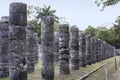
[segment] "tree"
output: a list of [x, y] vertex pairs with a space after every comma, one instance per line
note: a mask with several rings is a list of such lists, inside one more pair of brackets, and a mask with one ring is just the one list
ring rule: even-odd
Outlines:
[[111, 41], [113, 37], [110, 30], [105, 27], [99, 27], [95, 30], [97, 30], [96, 33], [95, 37], [100, 39], [109, 43], [111, 43]]
[[100, 10], [104, 10], [105, 7], [111, 6], [117, 4], [120, 0], [96, 0], [95, 2], [99, 8], [100, 5], [102, 5], [102, 9]]
[[120, 48], [120, 16], [118, 16], [118, 17], [115, 21], [115, 23], [111, 29], [113, 31], [114, 35], [114, 46], [115, 44], [116, 48]]
[[57, 10], [51, 9], [51, 8], [50, 4], [49, 6], [44, 5], [43, 9], [42, 7], [40, 11], [37, 11], [37, 16], [36, 17], [37, 19], [41, 19], [45, 16], [53, 16], [55, 21], [59, 22], [58, 21], [59, 18], [55, 15], [56, 11]]
[[95, 28], [90, 25], [89, 24], [88, 28], [85, 29], [85, 31], [86, 33], [91, 35], [93, 38], [95, 36], [96, 30]]
[[95, 37], [107, 42], [112, 45], [115, 46], [116, 44], [116, 39], [117, 41], [115, 34], [115, 32], [112, 27], [112, 29], [107, 29], [106, 27], [102, 27], [100, 26], [96, 28], [92, 27], [93, 26], [88, 26], [88, 27], [85, 31], [86, 33], [92, 35], [90, 36]]

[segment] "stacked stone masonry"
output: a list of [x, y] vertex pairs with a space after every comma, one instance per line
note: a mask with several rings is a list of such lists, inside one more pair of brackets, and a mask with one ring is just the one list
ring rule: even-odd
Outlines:
[[91, 37], [91, 60], [92, 58], [91, 63], [95, 63], [95, 38], [93, 37]]
[[41, 33], [42, 31], [41, 36], [41, 44], [42, 48], [41, 46], [42, 54], [42, 74], [41, 72], [42, 76], [42, 80], [54, 80], [54, 26], [53, 28], [54, 22], [54, 18], [50, 16], [46, 16], [42, 19], [41, 26]]
[[34, 59], [34, 63], [37, 64], [39, 60], [39, 42], [38, 33], [34, 32], [35, 45], [35, 52]]
[[59, 34], [58, 36], [59, 33], [58, 32], [54, 32], [54, 61], [55, 65], [58, 65], [59, 63]]
[[84, 32], [80, 32], [79, 35], [79, 58], [80, 62], [79, 60], [80, 66], [81, 67], [86, 67], [86, 37], [85, 39], [86, 34]]
[[27, 80], [26, 62], [26, 34], [27, 18], [27, 5], [23, 3], [19, 3], [15, 2], [10, 4], [9, 13], [9, 56], [10, 54], [9, 59], [9, 63], [10, 65], [9, 64], [10, 71], [9, 69], [10, 73], [9, 71], [10, 80]]
[[67, 24], [60, 24], [59, 27], [59, 55], [60, 53], [59, 58], [59, 64], [60, 74], [65, 75], [70, 73], [69, 62], [69, 25]]
[[86, 35], [86, 61], [87, 65], [91, 65], [92, 59], [91, 46], [91, 36], [90, 35]]
[[35, 34], [34, 27], [33, 26], [29, 24], [28, 26], [27, 24], [26, 37], [26, 43], [27, 49], [26, 47], [27, 51], [27, 72], [31, 72], [30, 73], [34, 71], [35, 67], [35, 56], [36, 46], [36, 42], [34, 32]]
[[77, 27], [76, 26], [72, 26], [70, 30], [71, 35], [70, 38], [70, 51], [71, 65], [71, 69], [74, 70], [78, 70], [79, 68], [79, 40], [78, 42], [79, 38], [79, 31]]
[[0, 51], [0, 77], [8, 77], [9, 75], [9, 59], [8, 61], [9, 57], [9, 50], [8, 45], [9, 41], [8, 37], [9, 27], [9, 18], [7, 16], [3, 16], [1, 19], [0, 28], [0, 46], [1, 50]]

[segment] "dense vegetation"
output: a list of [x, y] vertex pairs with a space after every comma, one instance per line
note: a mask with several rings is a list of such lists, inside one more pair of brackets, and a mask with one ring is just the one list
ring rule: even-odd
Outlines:
[[88, 26], [88, 29], [87, 27], [85, 31], [87, 34], [91, 34], [91, 36], [98, 38], [105, 41], [114, 46], [117, 48], [120, 48], [120, 17], [118, 17], [113, 25], [114, 26], [109, 29], [105, 27], [100, 26], [96, 28], [95, 28], [92, 26]]

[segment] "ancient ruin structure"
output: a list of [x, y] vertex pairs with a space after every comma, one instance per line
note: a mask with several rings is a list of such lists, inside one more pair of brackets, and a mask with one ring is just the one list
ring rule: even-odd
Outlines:
[[92, 59], [91, 63], [95, 63], [95, 38], [93, 37], [91, 37], [91, 61]]
[[54, 18], [50, 16], [47, 16], [43, 17], [41, 24], [41, 33], [42, 31], [41, 36], [41, 43], [42, 57], [42, 74], [41, 72], [42, 76], [42, 80], [54, 80], [54, 27], [53, 26], [54, 22]]
[[91, 65], [92, 59], [91, 46], [91, 36], [90, 35], [86, 35], [86, 61], [87, 65]]
[[71, 35], [70, 33], [71, 37], [70, 35], [70, 51], [71, 65], [71, 69], [74, 70], [78, 70], [79, 68], [79, 31], [77, 27], [76, 26], [72, 26], [70, 30]]
[[27, 46], [26, 44], [27, 48], [26, 47], [27, 51], [27, 72], [33, 72], [34, 71], [35, 63], [35, 59], [34, 55], [35, 57], [36, 46], [36, 42], [34, 32], [35, 34], [34, 28], [30, 23], [28, 26], [27, 24], [26, 37], [26, 42]]
[[54, 63], [57, 64], [59, 63], [59, 36], [58, 32], [54, 32]]
[[65, 75], [65, 74], [69, 74], [70, 73], [69, 64], [69, 25], [67, 24], [60, 24], [59, 27], [59, 55], [60, 53], [59, 58], [59, 65], [60, 69], [59, 67], [60, 71], [60, 74]]
[[38, 33], [34, 32], [35, 45], [35, 49], [34, 62], [35, 64], [38, 63], [39, 59], [39, 42]]
[[7, 77], [9, 74], [9, 46], [8, 48], [9, 41], [8, 37], [9, 25], [9, 18], [7, 16], [3, 16], [1, 19], [0, 28], [0, 77]]
[[10, 80], [27, 80], [26, 62], [26, 58], [25, 60], [26, 54], [26, 34], [27, 18], [27, 5], [23, 3], [19, 3], [15, 2], [10, 4], [9, 13], [9, 56], [10, 54], [9, 59], [9, 72]]
[[86, 34], [84, 32], [80, 32], [79, 35], [79, 54], [80, 58], [78, 59], [80, 59], [79, 64], [80, 62], [80, 67], [86, 67], [86, 37], [85, 39]]

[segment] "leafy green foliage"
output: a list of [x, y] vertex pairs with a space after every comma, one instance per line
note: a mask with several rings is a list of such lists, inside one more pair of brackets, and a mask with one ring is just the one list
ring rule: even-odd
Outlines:
[[111, 44], [111, 39], [112, 41], [113, 36], [110, 30], [105, 27], [98, 27], [96, 31], [96, 33], [95, 37], [107, 42]]
[[94, 37], [95, 35], [96, 29], [90, 25], [89, 25], [87, 29], [85, 29], [85, 31], [88, 35], [89, 34]]
[[96, 0], [95, 2], [99, 8], [100, 4], [101, 5], [103, 6], [101, 10], [101, 11], [104, 10], [105, 7], [110, 6], [117, 4], [120, 0]]
[[115, 46], [118, 48], [120, 48], [120, 16], [118, 16], [117, 21], [116, 19], [115, 23], [111, 29], [113, 31], [114, 37]]
[[93, 26], [88, 26], [88, 27], [85, 31], [86, 33], [92, 35], [90, 36], [95, 37], [107, 42], [112, 45], [116, 47], [116, 48], [120, 48], [120, 18], [119, 18], [114, 22], [116, 22], [111, 29], [107, 29], [106, 27], [102, 27], [100, 26], [96, 28], [92, 27]]
[[37, 11], [38, 16], [37, 14], [36, 18], [39, 19], [45, 16], [53, 16], [55, 20], [56, 22], [57, 20], [57, 23], [59, 18], [55, 15], [56, 11], [57, 10], [51, 9], [51, 8], [50, 4], [49, 6], [44, 5], [43, 9], [42, 7], [41, 10]]

